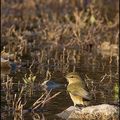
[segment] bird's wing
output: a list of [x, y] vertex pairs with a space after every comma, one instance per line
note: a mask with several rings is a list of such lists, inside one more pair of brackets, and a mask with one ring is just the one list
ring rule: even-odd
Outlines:
[[85, 99], [90, 100], [91, 99], [88, 92], [83, 88], [79, 86], [79, 84], [74, 85], [76, 84], [74, 84], [70, 84], [72, 85], [68, 85], [67, 90], [72, 94], [76, 96], [79, 96]]

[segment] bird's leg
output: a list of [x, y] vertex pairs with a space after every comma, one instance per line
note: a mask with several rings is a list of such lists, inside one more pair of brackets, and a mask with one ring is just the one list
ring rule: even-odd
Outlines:
[[79, 104], [78, 106], [78, 104], [75, 106], [81, 110], [84, 106], [85, 105]]

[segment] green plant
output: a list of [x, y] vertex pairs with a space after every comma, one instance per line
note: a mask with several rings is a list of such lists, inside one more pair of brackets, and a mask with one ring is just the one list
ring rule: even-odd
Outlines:
[[116, 82], [114, 88], [115, 96], [115, 100], [119, 99], [119, 88], [117, 83]]
[[25, 74], [25, 77], [23, 79], [24, 83], [27, 85], [34, 83], [34, 82], [36, 78], [36, 76], [34, 76], [34, 75], [30, 73], [28, 77], [27, 78], [27, 74]]
[[25, 74], [25, 78], [24, 76], [23, 80], [25, 84], [25, 87], [26, 91], [30, 98], [33, 94], [34, 84], [36, 77], [37, 76], [34, 76], [31, 72], [27, 77], [27, 74]]

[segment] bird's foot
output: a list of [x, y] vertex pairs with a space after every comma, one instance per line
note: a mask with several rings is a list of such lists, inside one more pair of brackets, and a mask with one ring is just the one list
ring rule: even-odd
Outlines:
[[76, 109], [77, 108], [81, 110], [84, 106], [80, 104], [81, 105], [76, 105]]

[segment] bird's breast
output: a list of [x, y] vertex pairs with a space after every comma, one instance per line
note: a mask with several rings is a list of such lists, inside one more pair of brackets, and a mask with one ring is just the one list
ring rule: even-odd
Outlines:
[[72, 95], [70, 92], [70, 96], [72, 100], [75, 104], [82, 104], [83, 105], [84, 104], [83, 101], [82, 97], [76, 95]]

